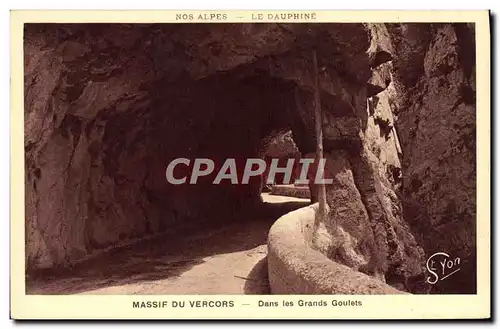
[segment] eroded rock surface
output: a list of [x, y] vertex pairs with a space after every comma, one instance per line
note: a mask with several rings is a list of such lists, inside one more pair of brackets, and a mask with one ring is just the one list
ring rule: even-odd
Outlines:
[[[469, 56], [474, 43], [472, 26], [461, 24], [352, 24], [341, 24], [28, 24], [25, 28], [25, 110], [27, 270], [66, 266], [103, 250], [162, 232], [180, 233], [218, 221], [230, 220], [260, 201], [261, 181], [258, 177], [248, 185], [212, 185], [213, 176], [207, 176], [195, 185], [168, 185], [165, 178], [166, 165], [175, 158], [211, 158], [219, 169], [226, 158], [235, 158], [240, 169], [247, 158], [259, 156], [270, 137], [290, 131], [295, 147], [290, 157], [310, 155], [315, 149], [312, 49], [317, 50], [327, 177], [335, 182], [327, 187], [327, 197], [331, 212], [321, 227], [323, 238], [316, 247], [336, 261], [376, 277], [403, 290], [422, 293], [425, 289], [411, 282], [423, 281], [425, 257], [443, 248], [472, 264], [475, 253], [475, 102], [474, 59]], [[175, 172], [190, 175], [190, 167]], [[311, 186], [311, 198], [315, 199], [315, 186]], [[452, 282], [444, 291], [456, 289]], [[443, 238], [452, 231], [455, 236]]]
[[[467, 24], [433, 24], [425, 28], [419, 27], [419, 35], [426, 37], [416, 40], [415, 45], [402, 47], [401, 51], [410, 48], [410, 53], [425, 49], [418, 57], [402, 57], [397, 60], [400, 67], [410, 67], [419, 72], [410, 82], [400, 79], [400, 89], [393, 98], [398, 118], [396, 124], [401, 142], [403, 157], [402, 167], [403, 183], [402, 196], [405, 220], [412, 226], [428, 257], [436, 252], [445, 252], [454, 258], [459, 256], [463, 262], [461, 271], [441, 284], [434, 287], [438, 292], [475, 293], [476, 261], [476, 122], [475, 88], [474, 26]], [[406, 31], [416, 31], [416, 24], [410, 24]]]

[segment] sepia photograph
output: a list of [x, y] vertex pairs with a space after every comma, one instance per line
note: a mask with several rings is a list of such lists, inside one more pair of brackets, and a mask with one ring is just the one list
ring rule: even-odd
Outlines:
[[[139, 315], [142, 309], [160, 310], [196, 308], [225, 310], [255, 307], [267, 319], [280, 308], [308, 312], [349, 309], [348, 317], [362, 309], [377, 317], [374, 307], [386, 303], [362, 296], [387, 296], [403, 310], [405, 296], [424, 295], [482, 298], [489, 293], [489, 266], [489, 207], [477, 206], [490, 197], [483, 183], [481, 200], [480, 178], [490, 177], [484, 152], [479, 170], [479, 139], [489, 137], [488, 104], [477, 101], [489, 86], [475, 67], [488, 68], [489, 53], [478, 53], [484, 28], [474, 20], [420, 20], [327, 21], [325, 13], [314, 11], [278, 12], [172, 11], [167, 22], [128, 19], [93, 20], [55, 19], [25, 20], [19, 27], [22, 73], [16, 77], [21, 93], [18, 131], [19, 163], [12, 165], [19, 173], [20, 210], [15, 219], [24, 229], [11, 234], [13, 271], [24, 271], [20, 292], [24, 297], [81, 296], [78, 300], [105, 306], [103, 296], [123, 298], [122, 312]], [[481, 302], [474, 307], [484, 311], [487, 305]]]
[[[30, 294], [327, 294], [390, 294], [405, 293], [472, 294], [476, 292], [475, 40], [473, 23], [339, 24], [25, 24], [24, 34], [26, 241], [26, 291]], [[313, 180], [319, 168], [324, 182]]]

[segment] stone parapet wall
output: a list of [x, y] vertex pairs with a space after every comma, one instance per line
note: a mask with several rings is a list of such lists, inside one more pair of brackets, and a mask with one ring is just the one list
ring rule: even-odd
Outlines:
[[270, 286], [273, 294], [398, 294], [404, 293], [374, 278], [328, 259], [325, 255], [311, 248], [309, 243], [311, 236], [314, 219], [318, 204], [313, 205], [291, 212], [283, 216], [271, 227], [268, 238], [268, 269]]

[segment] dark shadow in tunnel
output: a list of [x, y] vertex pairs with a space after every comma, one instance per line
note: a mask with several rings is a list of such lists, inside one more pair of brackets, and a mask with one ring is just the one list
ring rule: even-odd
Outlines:
[[[69, 269], [54, 269], [41, 272], [35, 277], [27, 278], [26, 287], [26, 294], [72, 294], [95, 290], [101, 288], [159, 280], [179, 276], [193, 267], [204, 262], [203, 258], [215, 255], [249, 250], [266, 243], [269, 229], [276, 219], [293, 210], [310, 205], [307, 199], [303, 201], [272, 203], [264, 202], [253, 209], [242, 213], [241, 218], [231, 223], [207, 230], [199, 230], [195, 232], [178, 233], [173, 236], [162, 236], [143, 241], [133, 245], [113, 250], [97, 257], [80, 263]], [[256, 275], [259, 270], [257, 265], [252, 272]], [[252, 287], [248, 286], [249, 291], [254, 291]]]
[[270, 294], [270, 288], [268, 276], [268, 266], [267, 255], [255, 265], [248, 275], [247, 279], [244, 286], [244, 293], [249, 295], [254, 294], [264, 295]]

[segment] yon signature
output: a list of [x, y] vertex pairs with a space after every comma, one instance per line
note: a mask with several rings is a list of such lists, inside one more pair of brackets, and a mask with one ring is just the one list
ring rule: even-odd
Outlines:
[[430, 284], [435, 284], [439, 281], [444, 280], [448, 278], [452, 275], [460, 271], [460, 263], [461, 261], [459, 257], [453, 258], [447, 254], [443, 252], [437, 252], [428, 258], [426, 265], [427, 270], [430, 274], [427, 278], [426, 282]]

